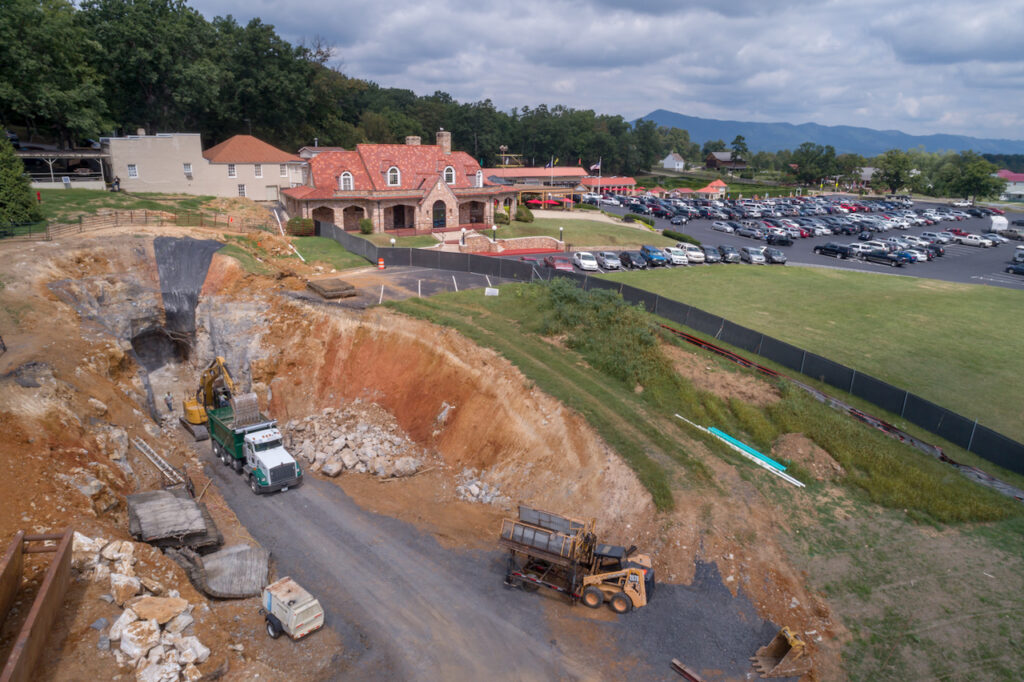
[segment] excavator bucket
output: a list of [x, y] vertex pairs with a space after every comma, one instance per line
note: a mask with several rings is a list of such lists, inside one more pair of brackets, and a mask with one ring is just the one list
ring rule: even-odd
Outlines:
[[754, 668], [760, 673], [762, 678], [793, 677], [799, 677], [810, 671], [812, 666], [812, 661], [808, 654], [804, 640], [792, 633], [788, 627], [782, 627], [769, 644], [758, 649], [755, 656], [751, 658]]

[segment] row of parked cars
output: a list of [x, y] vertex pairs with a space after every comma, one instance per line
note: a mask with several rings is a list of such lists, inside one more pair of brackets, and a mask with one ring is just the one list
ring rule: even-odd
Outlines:
[[699, 246], [691, 243], [679, 242], [676, 246], [658, 247], [644, 244], [639, 251], [605, 252], [594, 253], [583, 251], [574, 252], [571, 257], [563, 255], [551, 255], [544, 258], [544, 266], [559, 270], [570, 271], [577, 269], [585, 271], [639, 269], [673, 266], [722, 263], [785, 264], [787, 260], [786, 254], [778, 248], [767, 246], [744, 246], [739, 248], [729, 245], [714, 246], [710, 245]]

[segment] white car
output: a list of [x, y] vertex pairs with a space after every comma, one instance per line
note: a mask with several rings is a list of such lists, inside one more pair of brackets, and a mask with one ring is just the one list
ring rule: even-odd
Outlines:
[[701, 247], [693, 244], [687, 244], [681, 248], [685, 251], [685, 254], [690, 264], [701, 263], [705, 263], [705, 255]]
[[964, 236], [956, 236], [956, 243], [972, 246], [983, 247], [989, 247], [993, 246], [993, 242], [977, 234], [968, 234]]
[[599, 268], [597, 259], [589, 252], [580, 251], [573, 254], [572, 259], [573, 264], [582, 270], [586, 270], [597, 271]]
[[732, 233], [735, 231], [734, 228], [723, 221], [714, 221], [711, 226], [711, 229], [719, 231], [726, 233]]
[[855, 242], [847, 245], [853, 254], [858, 254], [875, 250], [867, 243]]
[[971, 202], [964, 200], [957, 200], [952, 202], [952, 206], [960, 208], [964, 208], [972, 206]]
[[666, 255], [672, 265], [689, 265], [689, 260], [687, 254], [683, 249], [675, 247], [663, 247], [662, 250]]
[[957, 237], [950, 232], [946, 231], [936, 233], [941, 239], [946, 240], [941, 243], [949, 243], [953, 242]]
[[622, 266], [617, 254], [613, 252], [599, 252], [596, 257], [596, 259], [600, 267], [607, 270], [621, 269]]
[[950, 242], [950, 238], [943, 235], [947, 235], [950, 233], [941, 233], [926, 231], [921, 233], [922, 238], [930, 242], [935, 243], [946, 244]]
[[745, 246], [740, 248], [740, 255], [741, 261], [753, 264], [767, 264], [763, 252], [764, 247], [757, 247]]
[[602, 197], [599, 201], [600, 205], [621, 206], [619, 200], [613, 197]]

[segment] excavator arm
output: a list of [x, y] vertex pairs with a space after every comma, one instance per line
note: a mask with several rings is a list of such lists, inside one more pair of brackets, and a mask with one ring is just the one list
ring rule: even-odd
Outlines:
[[217, 356], [204, 370], [194, 397], [183, 399], [183, 413], [180, 419], [181, 423], [193, 436], [197, 441], [206, 440], [209, 436], [206, 426], [208, 419], [206, 410], [226, 405], [230, 401], [235, 389], [234, 384], [223, 357]]

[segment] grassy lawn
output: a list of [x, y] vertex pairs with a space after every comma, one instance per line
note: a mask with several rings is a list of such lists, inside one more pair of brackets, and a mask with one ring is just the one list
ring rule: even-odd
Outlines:
[[559, 227], [564, 227], [564, 241], [575, 247], [601, 246], [638, 248], [644, 244], [663, 246], [675, 245], [676, 241], [662, 236], [653, 231], [599, 221], [579, 220], [574, 218], [562, 220], [561, 219], [537, 219], [532, 223], [513, 222], [511, 225], [499, 226], [497, 233], [498, 239], [532, 236], [544, 236], [559, 237]]
[[[418, 248], [435, 246], [440, 242], [431, 235], [414, 235], [416, 236], [395, 237], [395, 246], [399, 248]], [[390, 247], [392, 236], [385, 233], [374, 233], [370, 235], [359, 235], [379, 247]]]
[[942, 282], [933, 280], [803, 268], [745, 268], [713, 267], [616, 274], [609, 277], [706, 310], [877, 377], [980, 422], [1018, 440], [1024, 440], [1024, 421], [1018, 392], [1024, 355], [1024, 335], [1009, 311], [1023, 309], [1022, 293], [1000, 288]]
[[348, 251], [335, 241], [325, 237], [295, 237], [292, 242], [296, 249], [309, 264], [322, 263], [338, 270], [342, 270], [368, 266], [368, 261], [364, 258]]
[[211, 196], [199, 196], [169, 195], [153, 193], [142, 193], [110, 192], [99, 190], [73, 189], [40, 189], [42, 200], [41, 208], [45, 219], [60, 222], [72, 221], [81, 215], [94, 215], [101, 209], [126, 210], [161, 210], [173, 212], [199, 210], [203, 204], [215, 198]]

